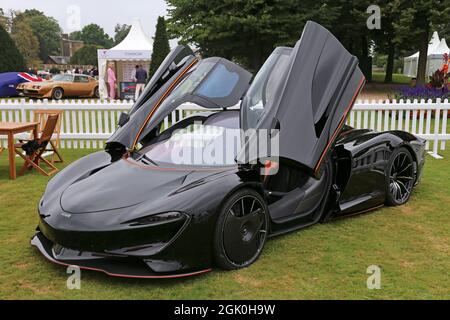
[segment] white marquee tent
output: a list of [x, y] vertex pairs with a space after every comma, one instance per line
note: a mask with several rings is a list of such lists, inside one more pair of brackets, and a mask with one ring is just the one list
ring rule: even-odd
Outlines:
[[[438, 69], [440, 69], [443, 63], [443, 57], [444, 53], [450, 54], [449, 53], [450, 50], [444, 38], [440, 39], [439, 38], [437, 31], [435, 31], [429, 44], [428, 49], [427, 65], [426, 74], [430, 75]], [[419, 56], [419, 52], [416, 53], [408, 57], [404, 57], [404, 69], [403, 74], [411, 77], [416, 77], [417, 73], [418, 64]]]
[[109, 62], [115, 64], [115, 72], [118, 83], [123, 82], [133, 82], [132, 75], [136, 64], [139, 64], [148, 69], [151, 57], [153, 42], [144, 32], [139, 19], [134, 19], [133, 23], [129, 32], [125, 39], [113, 48], [109, 49], [98, 49], [99, 81], [100, 98], [107, 98], [108, 94], [106, 83], [106, 75]]

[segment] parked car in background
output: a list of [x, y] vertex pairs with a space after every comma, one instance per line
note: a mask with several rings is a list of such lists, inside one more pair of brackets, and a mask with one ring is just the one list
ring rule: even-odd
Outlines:
[[95, 79], [87, 75], [77, 74], [60, 74], [54, 76], [52, 79], [44, 82], [34, 82], [21, 84], [17, 87], [17, 91], [24, 96], [34, 98], [50, 98], [58, 100], [67, 97], [92, 97], [99, 98], [98, 80]]
[[4, 73], [0, 73], [0, 97], [14, 97], [19, 96], [19, 92], [15, 88], [22, 83], [30, 82], [34, 82], [38, 83], [43, 81], [43, 79], [37, 76], [22, 72], [8, 72]]

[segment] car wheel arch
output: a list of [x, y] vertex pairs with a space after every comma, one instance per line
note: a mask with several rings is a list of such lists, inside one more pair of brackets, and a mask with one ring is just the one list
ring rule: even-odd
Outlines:
[[266, 195], [264, 189], [264, 188], [261, 182], [253, 181], [247, 181], [249, 182], [244, 182], [234, 187], [225, 194], [217, 206], [215, 212], [218, 213], [223, 206], [227, 199], [235, 193], [242, 189], [250, 188], [251, 189], [257, 192], [263, 198], [267, 205]]
[[[98, 89], [98, 94], [99, 92], [99, 86], [97, 86], [99, 85], [95, 86], [91, 94], [91, 96], [97, 98], [97, 96], [96, 92]], [[98, 95], [99, 98], [99, 94]]]
[[385, 160], [389, 161], [393, 153], [397, 150], [403, 147], [404, 148], [408, 150], [412, 157], [414, 162], [417, 164], [418, 162], [417, 155], [411, 145], [404, 141], [399, 141], [396, 143], [389, 142], [388, 145], [388, 146], [390, 149], [391, 154], [390, 154], [388, 159]]
[[396, 150], [402, 147], [408, 150], [410, 153], [412, 157], [414, 162], [417, 164], [418, 162], [417, 156], [415, 151], [414, 150], [411, 146], [412, 145], [406, 144], [408, 143], [403, 143], [395, 148]]

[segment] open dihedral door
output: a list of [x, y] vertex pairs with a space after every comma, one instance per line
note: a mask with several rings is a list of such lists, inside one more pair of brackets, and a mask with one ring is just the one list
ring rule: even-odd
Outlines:
[[[351, 55], [329, 31], [316, 23], [310, 21], [306, 24], [301, 38], [289, 54], [289, 61], [284, 73], [277, 84], [273, 84], [274, 88], [273, 98], [267, 104], [256, 125], [255, 129], [270, 129], [279, 128], [279, 157], [292, 160], [299, 164], [316, 177], [320, 176], [320, 167], [326, 157], [347, 117], [359, 92], [363, 86], [365, 79], [358, 66], [358, 59]], [[245, 117], [251, 116], [247, 109], [241, 113], [244, 123], [248, 122]], [[248, 144], [255, 143], [255, 139], [249, 139], [243, 150], [249, 149]], [[247, 157], [248, 161], [256, 161]]]
[[[167, 58], [163, 64], [169, 66], [166, 72], [157, 72], [147, 86], [143, 98], [138, 100], [129, 115], [121, 116], [118, 129], [107, 141], [106, 151], [110, 153], [113, 161], [118, 159], [128, 150], [134, 150], [140, 142], [145, 144], [149, 136], [158, 134], [159, 126], [167, 115], [184, 103], [194, 103], [205, 108], [217, 109], [230, 107], [237, 104], [248, 88], [252, 75], [246, 70], [230, 61], [222, 58], [212, 57], [200, 61], [193, 55], [191, 50], [191, 54], [185, 55], [177, 65], [172, 58]], [[168, 56], [177, 56], [175, 53]], [[153, 89], [154, 84], [158, 87]]]
[[117, 130], [107, 139], [105, 150], [111, 155], [112, 161], [118, 160], [128, 150], [133, 149], [136, 143], [136, 139], [141, 129], [148, 120], [149, 115], [156, 110], [158, 105], [164, 98], [188, 71], [198, 61], [193, 52], [188, 47], [180, 45], [171, 51], [165, 59], [147, 84], [141, 97], [134, 104], [129, 114], [122, 113], [120, 117]]

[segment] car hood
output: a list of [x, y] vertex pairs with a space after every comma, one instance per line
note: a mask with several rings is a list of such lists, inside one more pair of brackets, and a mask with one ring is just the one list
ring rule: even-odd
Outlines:
[[113, 211], [138, 205], [144, 202], [169, 196], [179, 189], [222, 171], [221, 169], [199, 170], [192, 168], [163, 167], [144, 164], [128, 158], [105, 165], [90, 172], [84, 172], [80, 177], [72, 179], [71, 183], [65, 185], [60, 195], [60, 206], [66, 212], [73, 214]]
[[25, 88], [32, 88], [34, 86], [43, 87], [48, 86], [51, 84], [47, 81], [43, 82], [30, 82], [24, 83], [21, 85]]
[[88, 174], [76, 180], [65, 188], [61, 195], [60, 203], [63, 210], [70, 213], [88, 213], [120, 209], [136, 205], [150, 199], [160, 197], [168, 193], [173, 192], [176, 188], [181, 186], [186, 177], [192, 171], [180, 170], [165, 170], [161, 168], [147, 165], [141, 165], [133, 160], [123, 159], [107, 166], [93, 173]]

